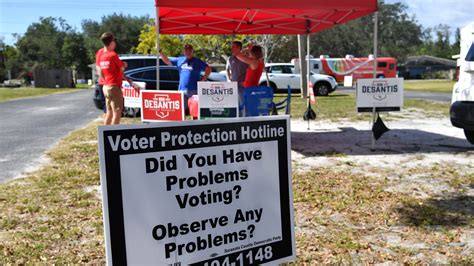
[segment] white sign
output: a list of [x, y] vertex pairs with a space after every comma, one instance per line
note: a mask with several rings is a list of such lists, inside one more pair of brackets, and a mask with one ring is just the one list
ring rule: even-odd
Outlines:
[[353, 76], [349, 75], [351, 76], [344, 76], [344, 87], [352, 87], [353, 85]]
[[239, 113], [238, 96], [238, 86], [237, 82], [198, 82], [199, 110], [199, 119], [212, 118], [238, 117]]
[[374, 106], [377, 112], [388, 111], [400, 111], [403, 106], [404, 95], [403, 82], [403, 78], [381, 78], [377, 79], [357, 79], [357, 108], [358, 112], [372, 112]]
[[124, 98], [124, 105], [125, 107], [136, 108], [141, 108], [141, 105], [140, 90], [145, 90], [146, 86], [146, 82], [131, 82], [133, 83], [133, 87], [126, 81], [122, 81], [122, 91]]
[[142, 125], [99, 126], [99, 146], [107, 261], [111, 265], [125, 262], [132, 265], [241, 265], [288, 262], [294, 259], [296, 254], [293, 218], [290, 145], [289, 116], [235, 119], [231, 122], [222, 120], [217, 122], [211, 120], [176, 122]]

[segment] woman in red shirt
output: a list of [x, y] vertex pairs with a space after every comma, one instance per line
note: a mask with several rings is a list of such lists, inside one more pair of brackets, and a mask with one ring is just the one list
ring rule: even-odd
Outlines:
[[[263, 50], [261, 46], [250, 44], [248, 47], [247, 51], [243, 51], [235, 56], [240, 60], [245, 63], [249, 66], [247, 69], [245, 80], [243, 86], [245, 88], [259, 85], [259, 81], [264, 68], [263, 54]], [[248, 55], [245, 54], [248, 53]]]

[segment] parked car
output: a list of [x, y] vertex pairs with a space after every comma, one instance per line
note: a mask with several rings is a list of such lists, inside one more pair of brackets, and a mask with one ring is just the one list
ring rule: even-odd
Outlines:
[[[137, 69], [131, 70], [125, 72], [126, 77], [135, 81], [146, 82], [146, 90], [156, 90], [156, 66], [150, 66]], [[174, 66], [169, 66], [160, 66], [160, 90], [177, 90], [179, 83], [179, 75], [178, 68]], [[226, 76], [222, 74], [214, 72], [211, 72], [208, 78], [208, 81], [226, 81]]]
[[[126, 71], [128, 71], [139, 68], [150, 66], [156, 66], [156, 55], [147, 55], [127, 54], [121, 54], [119, 57], [122, 62], [126, 62], [128, 66], [127, 67]], [[160, 65], [165, 65], [163, 61], [160, 58]], [[171, 56], [170, 59], [172, 58]]]
[[[265, 69], [268, 74], [268, 78], [270, 86], [275, 90], [273, 91], [282, 90], [286, 90], [289, 85], [293, 89], [300, 89], [300, 74], [296, 73], [294, 65], [290, 63], [272, 63], [266, 65]], [[320, 74], [311, 73], [311, 76], [310, 76], [313, 87], [314, 94], [318, 96], [326, 96], [336, 90], [337, 86], [336, 80], [332, 76]], [[267, 85], [267, 78], [264, 72], [260, 80], [260, 85]]]
[[463, 129], [467, 140], [472, 144], [474, 144], [474, 43], [474, 22], [461, 29], [460, 50], [460, 56], [458, 60], [458, 68], [459, 66], [457, 81], [453, 87], [452, 100], [450, 110], [450, 119], [453, 126]]
[[[146, 90], [156, 90], [156, 66], [149, 66], [147, 67], [139, 68], [127, 71], [124, 73], [127, 78], [133, 80], [133, 81], [144, 82], [146, 83]], [[160, 66], [160, 90], [177, 90], [179, 83], [179, 73], [177, 68], [173, 66]]]
[[[156, 55], [147, 55], [127, 54], [123, 54], [119, 56], [120, 60], [127, 63], [127, 67], [126, 71], [130, 71], [139, 68], [150, 66], [156, 66]], [[93, 101], [96, 108], [103, 110], [105, 105], [105, 100], [104, 96], [102, 92], [96, 84], [96, 86], [93, 97]], [[160, 60], [160, 65], [164, 65], [164, 61]]]
[[[156, 81], [156, 65], [151, 66], [144, 67], [128, 70], [124, 72], [125, 76], [129, 79], [140, 82], [145, 82], [147, 90], [157, 90]], [[178, 68], [174, 66], [160, 65], [160, 90], [178, 90], [179, 82], [179, 75]], [[103, 110], [105, 103], [105, 99], [102, 93], [96, 88], [93, 99], [95, 105], [98, 109]], [[139, 108], [133, 108], [125, 107], [124, 110], [124, 116], [133, 117], [139, 116], [140, 112]], [[226, 81], [226, 75], [214, 72], [211, 72], [210, 76], [208, 77], [208, 81]]]

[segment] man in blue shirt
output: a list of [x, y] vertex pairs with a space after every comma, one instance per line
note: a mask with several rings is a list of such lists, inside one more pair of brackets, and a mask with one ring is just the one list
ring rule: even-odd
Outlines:
[[[185, 44], [183, 52], [184, 56], [176, 58], [170, 59], [160, 51], [161, 58], [165, 64], [169, 65], [173, 65], [178, 67], [180, 78], [178, 91], [183, 91], [184, 95], [184, 101], [185, 109], [188, 110], [187, 102], [189, 97], [197, 94], [197, 81], [206, 81], [212, 69], [204, 62], [198, 58], [193, 57], [193, 46], [189, 44]], [[204, 70], [204, 74], [201, 80], [200, 73]]]

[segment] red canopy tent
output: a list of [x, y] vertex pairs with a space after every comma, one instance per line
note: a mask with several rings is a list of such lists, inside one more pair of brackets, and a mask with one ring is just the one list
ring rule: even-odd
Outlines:
[[324, 0], [272, 0], [268, 1], [246, 0], [155, 0], [159, 25], [159, 32], [163, 34], [306, 34], [318, 32], [325, 29], [376, 12], [378, 7], [376, 0], [334, 0], [330, 1]]
[[[261, 1], [257, 0], [155, 0], [156, 11], [157, 51], [159, 50], [159, 34], [293, 34], [311, 34], [370, 14], [378, 10], [378, 4], [377, 0], [282, 0]], [[157, 65], [157, 82], [159, 79], [159, 70]]]

